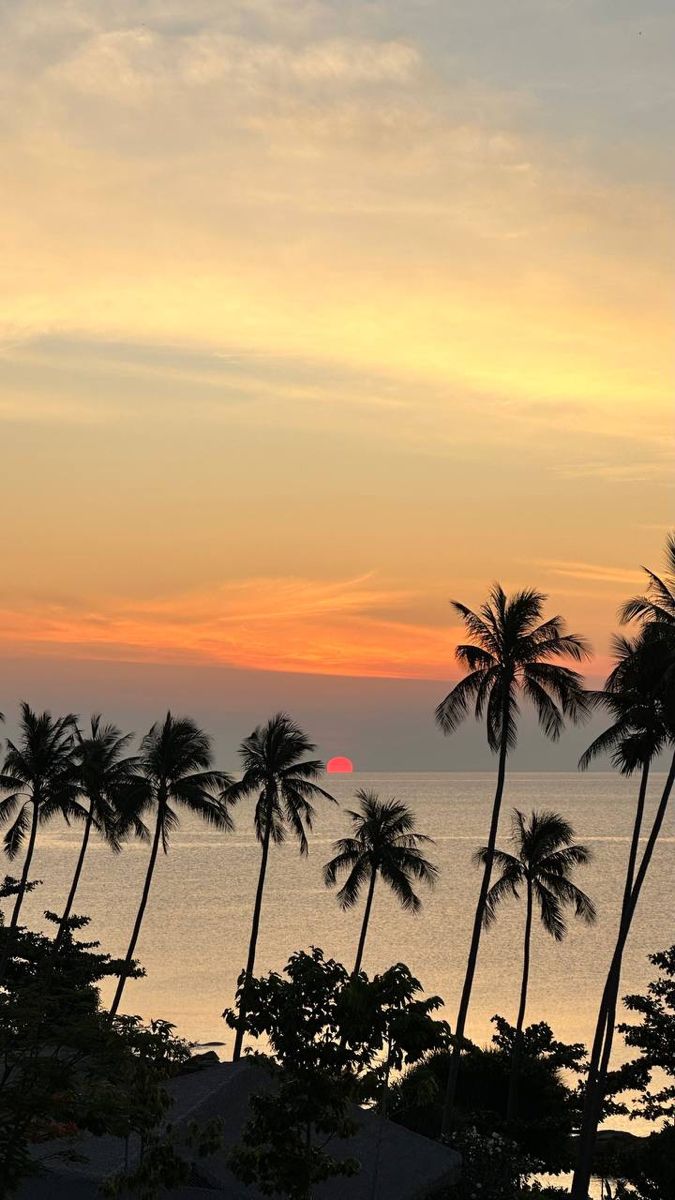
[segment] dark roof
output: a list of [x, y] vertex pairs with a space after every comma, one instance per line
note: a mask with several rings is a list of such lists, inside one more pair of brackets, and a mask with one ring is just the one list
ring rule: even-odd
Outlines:
[[[330, 1143], [335, 1157], [356, 1158], [361, 1164], [361, 1171], [352, 1178], [339, 1177], [320, 1184], [315, 1189], [316, 1200], [418, 1200], [454, 1178], [460, 1157], [444, 1146], [355, 1106], [353, 1112], [359, 1126], [355, 1137]], [[168, 1120], [177, 1131], [189, 1121], [202, 1122], [214, 1117], [223, 1118], [223, 1147], [214, 1155], [194, 1161], [195, 1175], [194, 1185], [166, 1193], [166, 1200], [200, 1200], [263, 1200], [255, 1187], [246, 1187], [234, 1178], [227, 1165], [228, 1152], [237, 1141], [248, 1116], [249, 1096], [270, 1086], [268, 1075], [261, 1068], [243, 1060], [238, 1063], [223, 1063], [173, 1079], [168, 1086], [174, 1101]], [[83, 1137], [73, 1147], [88, 1160], [84, 1163], [68, 1163], [53, 1159], [55, 1143], [38, 1146], [34, 1154], [50, 1172], [25, 1184], [18, 1200], [100, 1200], [99, 1185], [106, 1177], [124, 1168], [125, 1146], [123, 1139]], [[130, 1145], [130, 1161], [132, 1165], [138, 1153], [137, 1145]]]

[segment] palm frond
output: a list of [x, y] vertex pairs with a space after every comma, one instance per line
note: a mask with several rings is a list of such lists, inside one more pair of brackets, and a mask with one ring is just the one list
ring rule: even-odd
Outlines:
[[453, 733], [467, 714], [469, 704], [479, 693], [485, 674], [484, 669], [477, 669], [457, 683], [446, 697], [440, 702], [435, 711], [435, 718], [438, 725], [445, 734]]
[[509, 895], [517, 900], [521, 897], [518, 888], [523, 883], [523, 874], [522, 869], [518, 863], [513, 869], [507, 869], [495, 882], [488, 891], [486, 898], [483, 916], [483, 926], [488, 929], [496, 920], [498, 909], [504, 899]]
[[546, 931], [557, 941], [562, 941], [566, 933], [566, 926], [562, 912], [562, 907], [558, 898], [546, 885], [541, 879], [537, 879], [533, 885], [534, 892], [539, 903], [541, 919]]
[[5, 851], [9, 859], [12, 860], [16, 857], [20, 850], [30, 827], [31, 819], [29, 815], [30, 806], [30, 802], [26, 801], [22, 806], [11, 826], [6, 832], [3, 840]]
[[358, 900], [362, 886], [369, 880], [372, 869], [364, 856], [359, 856], [348, 874], [344, 884], [337, 893], [337, 897], [340, 908], [345, 911], [354, 906]]
[[540, 877], [541, 883], [560, 903], [574, 908], [576, 916], [580, 918], [587, 924], [593, 924], [597, 918], [597, 914], [595, 906], [590, 898], [567, 878], [547, 871], [542, 871]]

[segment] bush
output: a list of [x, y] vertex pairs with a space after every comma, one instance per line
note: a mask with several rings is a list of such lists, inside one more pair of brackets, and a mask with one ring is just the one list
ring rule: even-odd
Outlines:
[[[513, 1028], [500, 1017], [495, 1017], [496, 1032], [491, 1047], [483, 1048], [469, 1043], [461, 1061], [458, 1083], [456, 1121], [459, 1128], [470, 1127], [485, 1135], [495, 1132], [503, 1134], [520, 1148], [522, 1155], [542, 1161], [547, 1172], [556, 1173], [569, 1169], [572, 1162], [570, 1138], [578, 1112], [578, 1094], [563, 1079], [562, 1070], [581, 1070], [585, 1054], [583, 1046], [556, 1042], [549, 1026], [541, 1023], [527, 1027], [524, 1034], [519, 1091], [519, 1118], [507, 1130], [505, 1116], [511, 1058]], [[391, 1090], [389, 1112], [393, 1119], [426, 1136], [437, 1137], [440, 1127], [441, 1111], [449, 1064], [448, 1051], [426, 1055], [422, 1062], [411, 1068]]]

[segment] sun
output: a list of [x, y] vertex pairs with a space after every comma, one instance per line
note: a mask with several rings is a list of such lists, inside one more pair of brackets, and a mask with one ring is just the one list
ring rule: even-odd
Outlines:
[[326, 763], [326, 769], [327, 773], [352, 773], [354, 769], [352, 761], [347, 756], [334, 756]]

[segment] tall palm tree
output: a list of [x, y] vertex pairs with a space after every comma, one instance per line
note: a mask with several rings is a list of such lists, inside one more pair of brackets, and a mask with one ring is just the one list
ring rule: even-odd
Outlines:
[[355, 794], [360, 806], [358, 811], [348, 810], [352, 825], [352, 836], [340, 839], [334, 843], [335, 856], [324, 866], [324, 881], [327, 887], [333, 887], [340, 876], [346, 874], [347, 878], [337, 894], [341, 909], [346, 910], [354, 906], [359, 898], [362, 887], [367, 885], [367, 894], [353, 974], [357, 975], [361, 967], [376, 882], [378, 875], [386, 882], [406, 912], [418, 913], [422, 904], [412, 885], [412, 880], [419, 880], [431, 886], [435, 884], [439, 869], [425, 858], [420, 847], [424, 844], [432, 843], [432, 839], [416, 831], [414, 814], [408, 806], [394, 798], [382, 802], [374, 791], [359, 789]]
[[131, 823], [138, 829], [138, 823], [143, 813], [154, 812], [154, 833], [140, 902], [124, 964], [110, 1010], [112, 1016], [117, 1013], [125, 985], [132, 963], [146, 908], [160, 844], [164, 853], [168, 852], [170, 836], [179, 824], [179, 816], [174, 805], [181, 806], [220, 830], [231, 830], [232, 822], [223, 792], [230, 783], [229, 776], [212, 768], [211, 739], [188, 717], [174, 717], [169, 711], [163, 723], [152, 726], [141, 742], [136, 782], [128, 789], [120, 829], [123, 834]]
[[[573, 906], [576, 915], [590, 925], [596, 921], [596, 910], [590, 898], [571, 881], [570, 874], [574, 868], [590, 862], [591, 854], [587, 847], [574, 843], [574, 831], [569, 823], [557, 813], [546, 811], [533, 811], [528, 821], [520, 810], [514, 810], [511, 839], [514, 846], [514, 854], [496, 848], [493, 861], [501, 873], [487, 893], [484, 921], [486, 929], [495, 921], [500, 905], [509, 894], [520, 900], [520, 888], [525, 890], [526, 904], [522, 979], [512, 1058], [507, 1107], [507, 1121], [515, 1117], [522, 1045], [522, 1034], [526, 1009], [530, 968], [532, 931], [535, 903], [546, 932], [557, 941], [562, 941], [567, 931], [564, 909]], [[482, 847], [474, 855], [476, 863], [484, 866], [488, 847]]]
[[457, 646], [456, 659], [468, 672], [436, 708], [436, 720], [445, 735], [455, 731], [472, 705], [477, 719], [486, 718], [488, 746], [498, 757], [497, 779], [482, 879], [474, 919], [466, 971], [457, 1018], [442, 1119], [442, 1135], [447, 1135], [451, 1124], [461, 1054], [491, 876], [509, 751], [517, 744], [518, 695], [522, 695], [533, 704], [543, 733], [554, 741], [561, 734], [566, 718], [576, 722], [586, 714], [588, 707], [580, 674], [558, 661], [565, 658], [578, 662], [590, 654], [584, 639], [566, 632], [560, 615], [541, 622], [546, 596], [528, 588], [509, 597], [497, 583], [477, 614], [459, 602], [452, 602], [470, 637], [470, 643]]
[[621, 609], [622, 621], [639, 620], [641, 627], [640, 637], [631, 644], [632, 654], [626, 648], [626, 664], [622, 669], [619, 682], [626, 690], [627, 705], [631, 716], [627, 724], [627, 736], [622, 733], [617, 740], [613, 762], [625, 773], [640, 766], [641, 780], [624, 890], [619, 929], [600, 1004], [590, 1059], [571, 1196], [576, 1200], [586, 1200], [591, 1175], [596, 1138], [601, 1115], [611, 1051], [623, 953], [639, 898], [663, 824], [675, 781], [675, 754], [673, 757], [639, 864], [637, 859], [649, 768], [659, 751], [675, 744], [675, 534], [667, 538], [666, 553], [669, 570], [664, 579], [647, 568], [648, 585], [646, 593], [627, 602]]
[[[84, 736], [78, 726], [75, 730], [74, 764], [81, 801], [88, 802], [80, 848], [70, 889], [55, 939], [55, 947], [60, 946], [71, 914], [83, 867], [92, 829], [101, 836], [116, 854], [120, 850], [119, 807], [123, 789], [132, 783], [138, 759], [123, 755], [133, 735], [123, 735], [114, 724], [103, 725], [101, 715], [95, 714], [91, 719], [89, 733]], [[136, 832], [148, 836], [144, 826], [137, 827]]]
[[0, 979], [4, 973], [26, 893], [39, 827], [60, 813], [66, 820], [85, 817], [85, 813], [77, 798], [78, 792], [73, 761], [75, 717], [71, 715], [55, 718], [47, 711], [40, 714], [34, 712], [26, 702], [21, 702], [20, 738], [17, 744], [8, 739], [6, 753], [0, 776], [0, 787], [6, 794], [0, 801], [0, 823], [12, 822], [4, 837], [4, 849], [10, 860], [15, 859], [26, 842], [26, 849], [12, 913], [4, 941], [4, 947], [0, 962]]
[[250, 736], [242, 741], [239, 752], [244, 774], [241, 780], [230, 785], [225, 794], [230, 804], [257, 794], [254, 820], [256, 837], [261, 846], [261, 858], [254, 905], [247, 963], [239, 1001], [239, 1019], [233, 1052], [233, 1061], [240, 1059], [243, 1043], [243, 1022], [247, 1009], [247, 987], [253, 975], [270, 845], [283, 843], [289, 831], [297, 838], [301, 855], [308, 854], [307, 830], [311, 830], [315, 811], [311, 802], [320, 796], [335, 803], [333, 797], [315, 782], [325, 767], [320, 760], [303, 758], [317, 749], [302, 730], [286, 713], [278, 713], [264, 725], [256, 727]]

